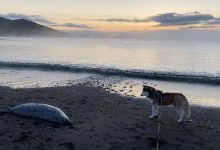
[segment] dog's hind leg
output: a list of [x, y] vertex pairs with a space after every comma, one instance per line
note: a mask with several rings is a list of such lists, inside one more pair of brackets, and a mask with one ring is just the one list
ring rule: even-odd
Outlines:
[[179, 115], [179, 119], [177, 121], [178, 123], [183, 121], [184, 117], [184, 110], [180, 108], [175, 108], [178, 115]]

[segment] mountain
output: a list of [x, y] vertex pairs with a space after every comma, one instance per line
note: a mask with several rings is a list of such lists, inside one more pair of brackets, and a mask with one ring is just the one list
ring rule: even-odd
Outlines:
[[0, 17], [0, 36], [29, 36], [27, 37], [34, 36], [52, 37], [68, 37], [68, 34], [65, 33], [57, 30], [55, 30], [51, 28], [38, 24], [34, 22], [23, 19], [11, 20], [4, 18]]

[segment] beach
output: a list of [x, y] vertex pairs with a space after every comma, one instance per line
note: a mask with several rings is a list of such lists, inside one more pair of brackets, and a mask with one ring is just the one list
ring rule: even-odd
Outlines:
[[[97, 81], [96, 86], [94, 86], [94, 81], [92, 80], [82, 83], [78, 83], [70, 86], [52, 87], [26, 88], [20, 88], [0, 87], [0, 109], [3, 110], [9, 107], [15, 106], [19, 104], [32, 102], [49, 104], [58, 107], [64, 111], [74, 124], [71, 126], [63, 126], [37, 119], [21, 117], [8, 114], [1, 114], [0, 125], [0, 150], [20, 149], [25, 150], [48, 149], [59, 150], [63, 149], [72, 150], [152, 150], [156, 148], [156, 138], [158, 127], [158, 119], [152, 120], [148, 118], [151, 112], [151, 107], [147, 99], [121, 95], [116, 92], [112, 92], [103, 85]], [[164, 107], [160, 109], [161, 117], [160, 141], [159, 145], [161, 150], [172, 150], [176, 149], [181, 150], [215, 150], [219, 149], [220, 145], [219, 141], [220, 137], [220, 108], [197, 106], [192, 104], [191, 109], [193, 122], [175, 123], [178, 118], [172, 106]]]
[[139, 0], [135, 1], [103, 0], [64, 0], [60, 1], [26, 0], [2, 1], [4, 5], [0, 5], [0, 150], [220, 150], [220, 6], [217, 0], [204, 3], [200, 0], [180, 1], [174, 0], [169, 3], [161, 0], [153, 1]]

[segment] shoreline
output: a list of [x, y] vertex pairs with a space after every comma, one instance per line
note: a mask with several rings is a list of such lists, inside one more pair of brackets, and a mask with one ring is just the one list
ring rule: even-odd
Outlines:
[[[151, 108], [149, 102], [143, 99], [123, 96], [116, 93], [111, 93], [107, 91], [100, 84], [95, 88], [91, 82], [86, 82], [64, 87], [33, 88], [29, 89], [14, 89], [7, 87], [0, 87], [0, 110], [20, 104], [30, 102], [45, 103], [53, 105], [62, 109], [73, 122], [73, 126], [61, 126], [36, 119], [20, 117], [8, 114], [1, 115], [0, 126], [0, 150], [17, 149], [53, 149], [86, 150], [90, 149], [103, 150], [125, 150], [136, 149], [138, 150], [155, 149], [155, 139], [157, 131], [157, 127], [158, 121], [149, 119]], [[160, 149], [210, 149], [217, 150], [220, 146], [219, 140], [220, 138], [220, 121], [219, 116], [220, 112], [220, 108], [193, 106], [191, 108], [193, 122], [188, 122], [181, 124], [176, 123], [177, 116], [173, 108], [169, 106], [161, 108], [161, 132]]]
[[119, 76], [131, 78], [142, 79], [147, 79], [164, 81], [177, 82], [183, 83], [183, 82], [199, 84], [216, 85], [216, 86], [220, 85], [220, 77], [215, 75], [213, 73], [207, 74], [209, 73], [202, 74], [198, 72], [197, 73], [183, 72], [168, 71], [147, 70], [149, 71], [142, 69], [126, 69], [126, 70], [118, 68], [110, 67], [93, 66], [79, 65], [58, 64], [48, 63], [42, 63], [38, 62], [34, 63], [34, 62], [30, 63], [26, 62], [20, 62], [0, 61], [0, 68], [17, 69], [23, 69], [30, 70], [34, 69], [40, 71], [58, 71], [66, 73], [80, 73], [95, 74], [111, 76]]

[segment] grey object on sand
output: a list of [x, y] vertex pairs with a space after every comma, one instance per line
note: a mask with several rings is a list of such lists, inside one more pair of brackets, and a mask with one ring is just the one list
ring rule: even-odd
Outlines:
[[47, 104], [37, 103], [27, 103], [23, 104], [13, 107], [8, 110], [8, 113], [10, 113], [21, 116], [37, 118], [52, 122], [65, 125], [70, 125], [72, 124], [70, 120], [67, 116], [62, 110], [58, 108]]

